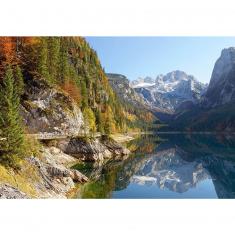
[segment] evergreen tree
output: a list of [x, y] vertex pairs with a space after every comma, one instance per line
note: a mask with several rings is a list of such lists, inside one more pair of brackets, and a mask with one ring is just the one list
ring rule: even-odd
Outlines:
[[47, 79], [51, 83], [48, 68], [48, 51], [47, 42], [47, 38], [41, 38], [41, 40], [39, 49], [39, 53], [38, 70], [39, 74], [45, 79]]
[[24, 140], [23, 136], [23, 132], [21, 123], [21, 119], [19, 113], [19, 107], [20, 101], [19, 94], [19, 90], [15, 89], [13, 73], [12, 69], [9, 66], [6, 70], [5, 76], [3, 80], [1, 85], [0, 102], [0, 137], [4, 139], [0, 141], [0, 158], [2, 162], [5, 162], [10, 165], [15, 165], [17, 158], [20, 155]]
[[103, 133], [104, 132], [104, 128], [103, 127], [101, 113], [99, 109], [96, 109], [95, 114], [96, 121], [97, 131]]
[[85, 109], [88, 105], [88, 97], [86, 83], [83, 81], [81, 81], [81, 88], [82, 102], [82, 109]]
[[19, 66], [17, 64], [16, 68], [15, 77], [16, 77], [15, 82], [15, 87], [17, 94], [18, 92], [19, 98], [22, 94], [23, 96], [24, 90], [24, 81], [22, 72]]
[[54, 84], [57, 78], [59, 68], [60, 50], [60, 39], [56, 37], [49, 37], [48, 40], [48, 68], [51, 80]]
[[60, 44], [59, 61], [59, 74], [60, 84], [64, 84], [68, 79], [69, 75], [69, 71], [68, 54], [66, 44], [66, 43], [64, 39], [65, 38], [61, 38], [60, 40]]

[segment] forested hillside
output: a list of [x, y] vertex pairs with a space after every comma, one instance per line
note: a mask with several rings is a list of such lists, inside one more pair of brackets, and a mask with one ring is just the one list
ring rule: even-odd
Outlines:
[[[51, 85], [61, 89], [70, 95], [77, 103], [81, 108], [86, 120], [87, 118], [91, 130], [108, 133], [127, 130], [126, 121], [130, 119], [128, 113], [121, 105], [115, 94], [109, 85], [108, 80], [101, 65], [96, 53], [88, 44], [84, 38], [78, 37], [2, 37], [0, 40], [0, 49], [1, 77], [4, 76], [6, 66], [9, 65], [15, 71], [17, 64], [22, 72], [25, 80], [33, 78], [44, 79]], [[132, 124], [132, 128], [136, 127]], [[138, 120], [138, 117], [133, 118]]]
[[[132, 130], [140, 130], [146, 127], [153, 121], [152, 117], [147, 119], [143, 113], [124, 107], [110, 85], [96, 53], [82, 37], [0, 37], [0, 84], [1, 88], [0, 103], [0, 136], [2, 140], [0, 142], [0, 155], [6, 156], [6, 160], [13, 159], [7, 157], [8, 154], [13, 155], [18, 155], [25, 141], [23, 137], [25, 133], [49, 132], [53, 131], [59, 133], [62, 128], [67, 125], [70, 129], [74, 129], [73, 133], [78, 133], [80, 130], [76, 127], [84, 126], [88, 127], [89, 132], [98, 132], [108, 134], [118, 132], [124, 132]], [[82, 114], [77, 108], [81, 108]]]

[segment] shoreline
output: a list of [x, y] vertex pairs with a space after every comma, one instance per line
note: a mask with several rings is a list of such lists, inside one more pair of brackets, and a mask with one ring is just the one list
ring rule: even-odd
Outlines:
[[148, 133], [142, 132], [130, 132], [128, 133], [119, 133], [111, 134], [110, 137], [117, 142], [121, 144], [132, 140], [141, 135], [146, 134]]
[[166, 132], [162, 131], [157, 131], [156, 134], [199, 134], [214, 135], [220, 135], [218, 134], [226, 135], [235, 135], [235, 132], [221, 132], [205, 131], [192, 131], [194, 132], [186, 131], [164, 131]]

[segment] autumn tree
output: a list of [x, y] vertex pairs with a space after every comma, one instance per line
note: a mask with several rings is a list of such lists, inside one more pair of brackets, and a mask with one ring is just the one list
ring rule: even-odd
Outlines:
[[94, 133], [96, 130], [96, 121], [95, 116], [92, 110], [93, 109], [91, 109], [88, 107], [86, 107], [83, 111], [83, 116], [84, 114], [85, 121], [89, 127], [89, 130]]
[[2, 61], [3, 65], [7, 65], [12, 64], [14, 59], [15, 59], [16, 55], [16, 38], [12, 37], [0, 37], [0, 49], [1, 63]]

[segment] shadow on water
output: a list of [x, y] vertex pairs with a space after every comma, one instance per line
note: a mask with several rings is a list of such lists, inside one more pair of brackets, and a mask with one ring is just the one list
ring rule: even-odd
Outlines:
[[[79, 170], [91, 178], [92, 181], [80, 187], [76, 195], [77, 198], [235, 198], [235, 136], [196, 134], [192, 135], [178, 134], [161, 134], [160, 136], [144, 135], [137, 139], [131, 141], [126, 144], [129, 149], [133, 152], [129, 158], [123, 161], [108, 162], [105, 164], [79, 164], [74, 167]], [[159, 141], [160, 138], [165, 141]]]

